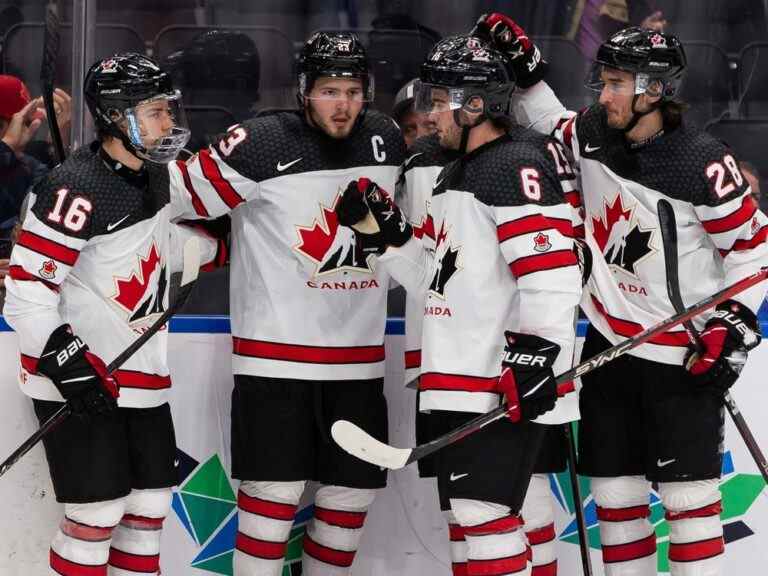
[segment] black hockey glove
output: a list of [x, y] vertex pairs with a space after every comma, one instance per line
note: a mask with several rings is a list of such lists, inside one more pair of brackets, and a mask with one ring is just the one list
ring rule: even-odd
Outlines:
[[526, 33], [514, 20], [503, 14], [496, 12], [494, 13], [481, 15], [473, 30], [473, 34], [491, 41], [495, 47], [504, 52], [511, 58], [517, 86], [528, 89], [546, 76], [547, 64], [541, 57], [541, 53], [536, 45], [532, 43]]
[[758, 345], [761, 339], [757, 318], [753, 312], [735, 300], [727, 300], [716, 307], [714, 315], [708, 320], [700, 337], [704, 349], [699, 353], [692, 349], [688, 354], [685, 365], [698, 385], [712, 389], [719, 394], [725, 393], [736, 381], [746, 361], [747, 352]]
[[70, 325], [64, 323], [52, 333], [45, 346], [37, 366], [37, 371], [52, 380], [75, 414], [81, 415], [103, 413], [116, 408], [117, 404], [116, 399], [119, 395], [118, 385], [114, 377], [108, 374], [104, 362], [89, 350], [79, 337], [73, 335]]
[[388, 246], [402, 247], [413, 235], [412, 228], [388, 193], [367, 178], [361, 178], [356, 181], [350, 182], [336, 208], [336, 213], [340, 224], [354, 229], [364, 252], [373, 252], [381, 255]]
[[557, 399], [557, 386], [553, 371], [553, 365], [560, 351], [560, 346], [552, 341], [530, 334], [522, 334], [506, 331], [505, 336], [507, 343], [502, 364], [502, 372], [498, 382], [498, 391], [504, 394], [509, 407], [508, 416], [513, 422], [518, 422], [521, 418], [532, 420], [553, 409]]

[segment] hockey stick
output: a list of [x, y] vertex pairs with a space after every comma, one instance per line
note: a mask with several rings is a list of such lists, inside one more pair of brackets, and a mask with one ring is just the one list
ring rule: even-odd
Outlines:
[[[183, 251], [183, 270], [181, 284], [175, 299], [160, 317], [138, 338], [112, 361], [106, 368], [108, 373], [112, 373], [122, 365], [168, 322], [171, 316], [177, 312], [184, 305], [192, 291], [199, 272], [200, 264], [200, 250], [197, 238], [193, 237], [186, 241]], [[61, 408], [42, 424], [40, 428], [18, 447], [0, 466], [0, 478], [47, 434], [72, 414], [69, 404], [65, 403]]]
[[[473, 419], [452, 431], [430, 442], [411, 448], [398, 448], [380, 442], [349, 421], [339, 420], [334, 423], [331, 430], [332, 436], [336, 442], [342, 449], [364, 461], [389, 469], [399, 469], [473, 433], [494, 421], [504, 417], [510, 409], [506, 404], [502, 405]], [[768, 266], [757, 272], [731, 285], [624, 341], [592, 357], [556, 377], [558, 394], [562, 395], [574, 391], [573, 380], [600, 367], [657, 336], [768, 278]]]
[[57, 122], [53, 96], [56, 62], [58, 57], [60, 41], [60, 29], [57, 2], [48, 2], [46, 9], [43, 54], [40, 75], [42, 90], [42, 95], [45, 107], [48, 124], [58, 164], [62, 163], [65, 158], [64, 146]]
[[[676, 225], [674, 210], [671, 204], [665, 199], [660, 199], [657, 208], [662, 236], [666, 270], [666, 280], [668, 296], [675, 310], [679, 312], [685, 309], [681, 294], [679, 282]], [[765, 457], [730, 392], [726, 392], [724, 396], [724, 403], [736, 427], [753, 459], [764, 479], [768, 484], [768, 462]], [[698, 351], [702, 349], [699, 333], [691, 321], [687, 320], [683, 325], [692, 343]]]
[[574, 427], [574, 421], [563, 424], [568, 439], [569, 447], [568, 459], [569, 458], [568, 467], [574, 505], [575, 516], [579, 540], [579, 544], [583, 573], [586, 576], [592, 576], [592, 571], [588, 532], [584, 515], [583, 502], [576, 468], [577, 458], [576, 443]]

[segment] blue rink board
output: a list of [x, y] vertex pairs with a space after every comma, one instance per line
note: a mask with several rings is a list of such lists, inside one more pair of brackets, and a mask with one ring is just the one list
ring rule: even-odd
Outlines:
[[[222, 315], [211, 316], [185, 315], [172, 317], [170, 324], [170, 332], [177, 333], [230, 333], [230, 317]], [[405, 323], [403, 317], [392, 317], [387, 319], [386, 334], [391, 335], [403, 335], [405, 331]], [[768, 337], [768, 312], [763, 308], [760, 315], [760, 324], [763, 335]], [[588, 322], [580, 319], [577, 329], [577, 336], [584, 336]], [[0, 315], [0, 332], [13, 331], [1, 315]]]

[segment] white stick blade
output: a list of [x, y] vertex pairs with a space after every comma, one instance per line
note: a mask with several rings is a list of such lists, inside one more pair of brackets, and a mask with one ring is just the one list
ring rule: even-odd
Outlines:
[[181, 287], [197, 279], [200, 267], [200, 252], [199, 239], [193, 236], [187, 239], [183, 248], [183, 270], [182, 272]]
[[400, 469], [404, 467], [413, 449], [395, 448], [379, 441], [351, 422], [344, 420], [338, 420], [332, 425], [331, 434], [334, 440], [343, 450], [360, 459], [371, 464], [390, 469]]

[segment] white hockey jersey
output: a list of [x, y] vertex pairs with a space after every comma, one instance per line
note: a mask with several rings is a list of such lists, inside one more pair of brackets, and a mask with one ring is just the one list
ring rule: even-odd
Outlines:
[[[500, 373], [505, 329], [538, 335], [558, 343], [562, 349], [555, 365], [556, 374], [571, 367], [574, 337], [574, 315], [581, 291], [580, 274], [573, 248], [574, 226], [573, 211], [562, 194], [556, 161], [547, 147], [555, 141], [516, 127], [509, 134], [480, 147], [448, 166], [439, 175], [427, 212], [436, 235], [412, 239], [401, 248], [390, 248], [379, 260], [411, 294], [425, 294], [420, 391], [420, 411], [439, 410], [485, 412], [499, 405], [500, 395], [495, 391]], [[560, 400], [557, 408], [537, 421], [544, 423], [564, 422], [578, 417], [575, 394]]]
[[280, 112], [255, 118], [232, 128], [219, 142], [185, 162], [178, 162], [170, 167], [172, 186], [187, 197], [186, 217], [209, 218], [232, 212], [232, 249], [230, 275], [230, 297], [234, 374], [305, 380], [348, 380], [378, 378], [384, 376], [384, 337], [389, 276], [377, 268], [375, 258], [363, 256], [353, 230], [339, 225], [333, 210], [349, 182], [364, 176], [393, 191], [405, 153], [404, 141], [392, 119], [371, 110], [357, 129], [346, 140], [336, 140], [309, 126], [298, 112]]
[[[147, 163], [145, 180], [137, 179], [132, 183], [115, 173], [100, 156], [97, 143], [78, 150], [35, 188], [36, 198], [24, 221], [22, 231], [11, 255], [10, 274], [6, 279], [5, 318], [18, 334], [21, 353], [20, 387], [25, 394], [37, 399], [63, 401], [50, 379], [36, 373], [37, 361], [51, 333], [63, 323], [69, 323], [91, 350], [108, 364], [160, 316], [168, 305], [168, 287], [171, 272], [182, 267], [181, 247], [185, 238], [194, 232], [169, 223], [173, 215], [166, 168]], [[119, 407], [153, 407], [166, 403], [171, 382], [166, 359], [167, 331], [163, 330], [154, 336], [114, 373], [120, 387]], [[202, 262], [212, 261], [216, 255], [216, 241], [202, 239]]]
[[[409, 150], [399, 184], [396, 199], [398, 205], [411, 223], [414, 234], [417, 238], [427, 235], [434, 243], [435, 235], [432, 219], [428, 217], [427, 208], [432, 195], [432, 190], [443, 167], [458, 157], [458, 153], [443, 149], [436, 134], [418, 139]], [[416, 379], [420, 375], [421, 359], [422, 322], [424, 315], [424, 293], [414, 293], [406, 292], [405, 307], [405, 348], [404, 353], [405, 385]]]
[[[578, 113], [566, 111], [544, 81], [515, 95], [513, 102], [518, 121], [541, 132], [552, 133], [573, 156], [579, 169], [587, 235], [594, 256], [592, 274], [581, 305], [593, 325], [614, 345], [675, 313], [667, 295], [664, 257], [656, 206], [661, 197], [672, 203], [676, 213], [681, 293], [685, 304], [690, 305], [768, 265], [768, 220], [755, 204], [732, 151], [706, 133], [685, 124], [636, 149], [628, 148], [623, 133], [608, 128], [603, 110], [598, 104]], [[681, 364], [689, 346], [685, 332], [678, 327], [629, 352], [638, 357], [671, 364]], [[759, 285], [735, 297], [756, 313], [763, 299], [766, 287]], [[706, 321], [706, 316], [694, 319], [700, 329]]]

